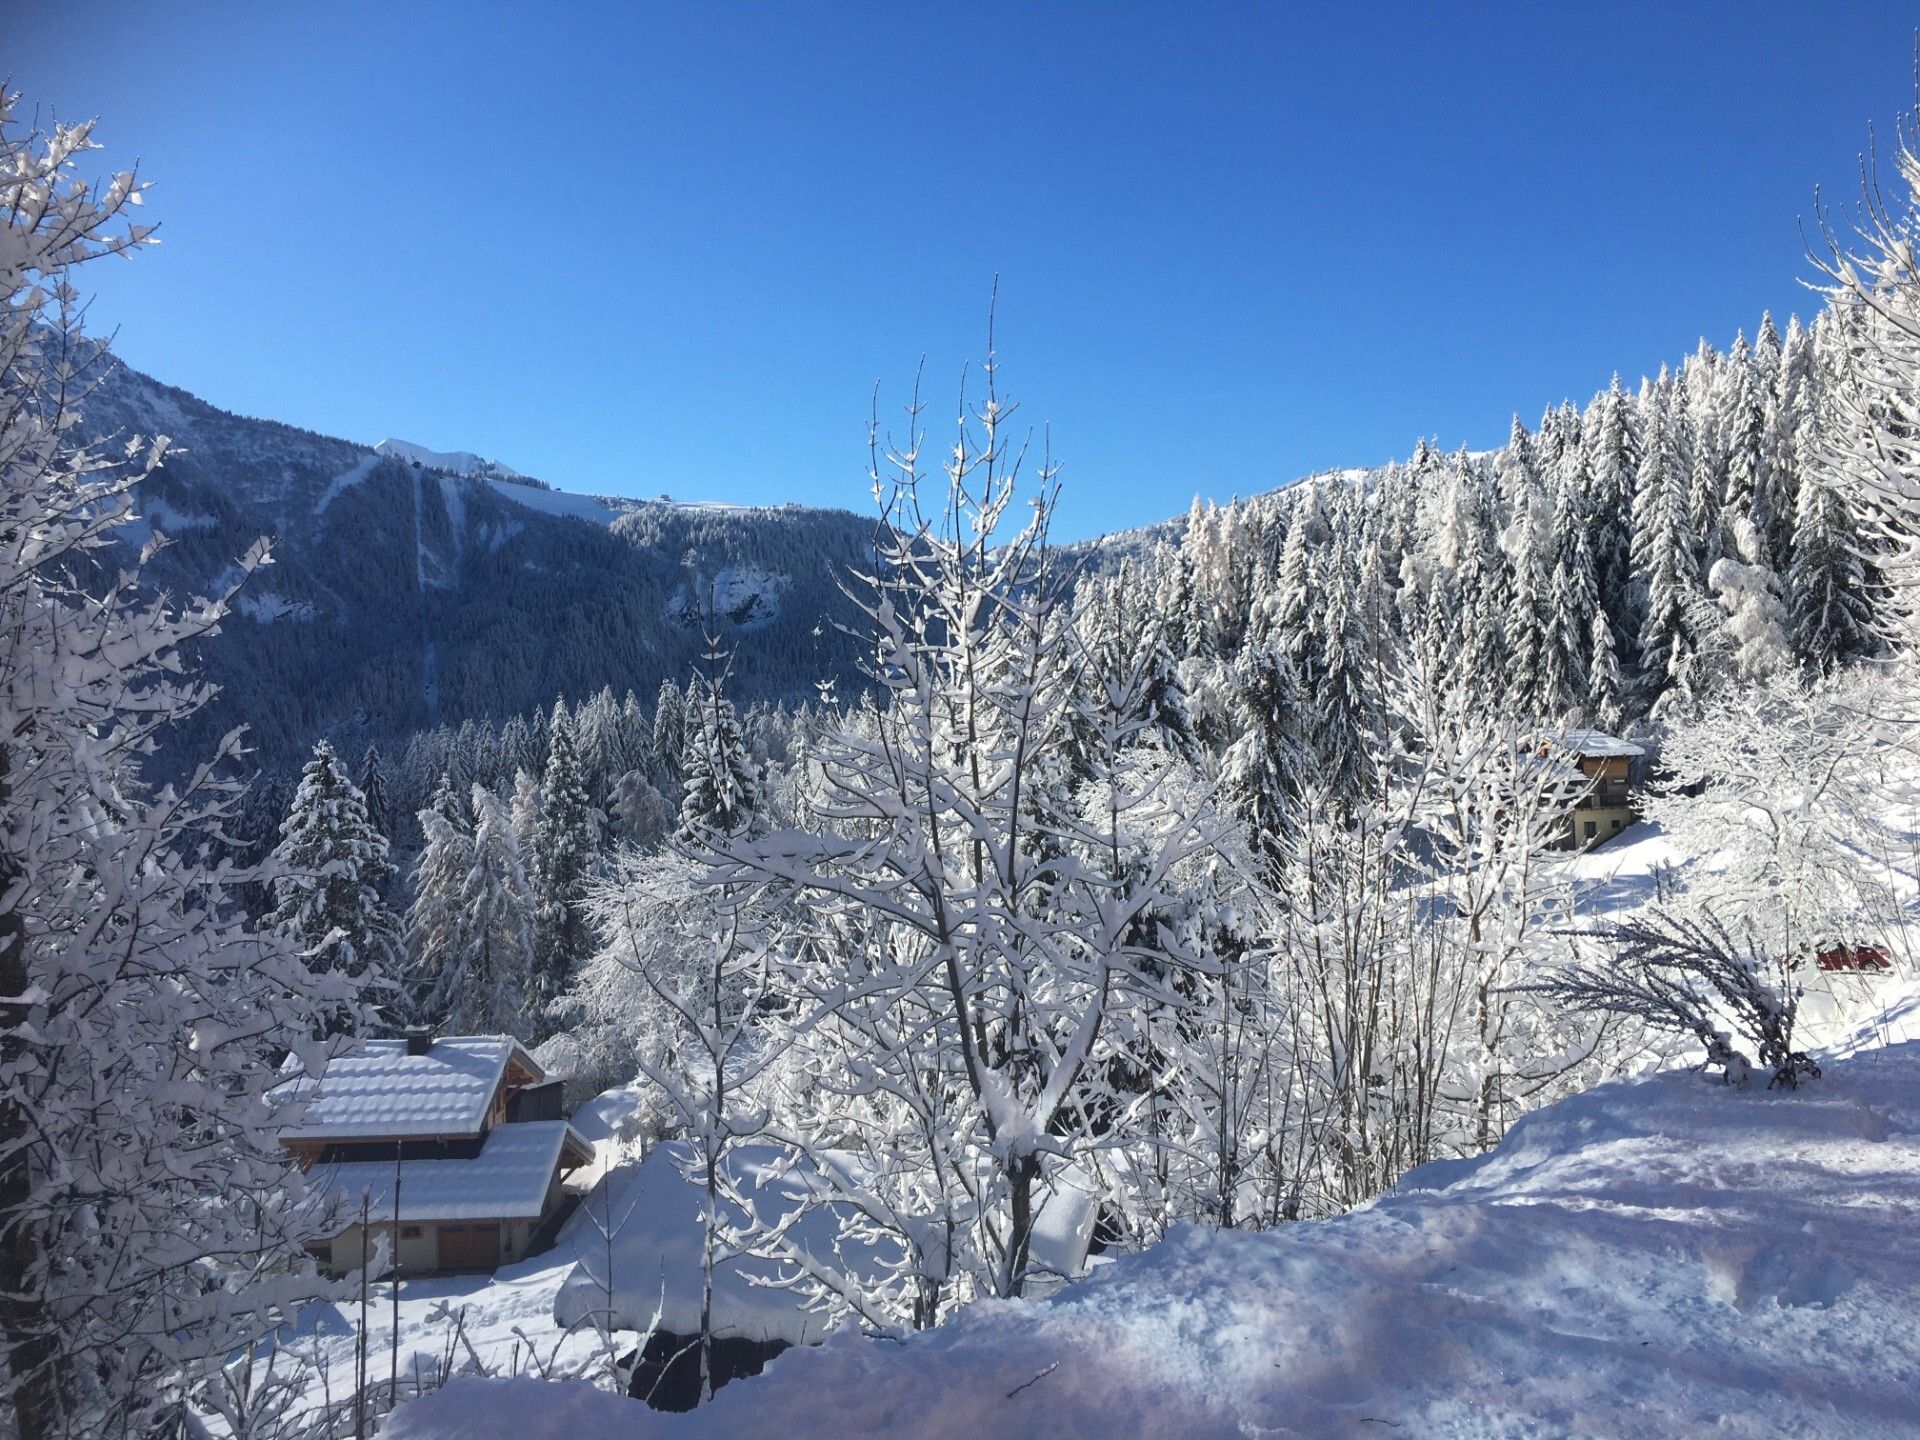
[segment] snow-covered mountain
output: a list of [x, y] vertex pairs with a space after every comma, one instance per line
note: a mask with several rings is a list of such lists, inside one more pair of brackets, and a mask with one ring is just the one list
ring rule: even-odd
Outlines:
[[186, 758], [213, 733], [246, 722], [262, 761], [290, 764], [323, 734], [349, 752], [437, 723], [518, 713], [611, 685], [649, 699], [668, 675], [683, 680], [699, 656], [708, 615], [738, 647], [732, 674], [738, 699], [813, 697], [820, 679], [852, 673], [851, 645], [833, 622], [850, 618], [836, 579], [867, 554], [872, 522], [847, 512], [589, 496], [551, 488], [470, 451], [437, 451], [391, 438], [374, 447], [227, 412], [108, 358], [86, 415], [95, 436], [165, 433], [175, 444], [164, 467], [140, 486], [137, 517], [119, 536], [133, 550], [159, 535], [168, 542], [152, 562], [152, 579], [178, 593], [208, 592], [230, 580], [232, 562], [261, 534], [275, 538], [275, 564], [249, 584], [224, 635], [201, 652], [223, 695], [169, 753]]
[[487, 476], [510, 480], [523, 480], [527, 477], [500, 462], [465, 451], [441, 452], [401, 439], [390, 437], [377, 443], [373, 448], [377, 454], [394, 457], [416, 466], [442, 471], [461, 476]]

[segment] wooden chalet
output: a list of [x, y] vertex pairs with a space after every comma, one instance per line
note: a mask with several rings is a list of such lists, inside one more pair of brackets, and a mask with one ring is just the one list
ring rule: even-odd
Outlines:
[[1587, 849], [1606, 842], [1639, 818], [1632, 799], [1633, 767], [1646, 751], [1635, 743], [1594, 730], [1573, 730], [1561, 735], [1557, 746], [1587, 780], [1588, 788], [1569, 811], [1562, 843], [1566, 849]]
[[523, 1046], [510, 1036], [447, 1036], [412, 1033], [402, 1039], [368, 1041], [332, 1061], [318, 1080], [294, 1082], [305, 1103], [300, 1119], [282, 1132], [281, 1141], [309, 1174], [310, 1183], [337, 1199], [350, 1223], [315, 1249], [325, 1268], [342, 1274], [365, 1263], [372, 1237], [388, 1236], [403, 1274], [491, 1268], [518, 1260], [559, 1218], [566, 1174], [592, 1160], [592, 1149], [561, 1115], [561, 1083], [550, 1079]]

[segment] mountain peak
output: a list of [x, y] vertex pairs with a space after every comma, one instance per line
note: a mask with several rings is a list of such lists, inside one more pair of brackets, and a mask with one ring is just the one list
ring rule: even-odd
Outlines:
[[499, 462], [467, 451], [439, 452], [406, 440], [390, 437], [379, 442], [373, 448], [379, 454], [394, 457], [418, 466], [464, 476], [472, 475], [508, 479], [525, 479], [521, 473]]

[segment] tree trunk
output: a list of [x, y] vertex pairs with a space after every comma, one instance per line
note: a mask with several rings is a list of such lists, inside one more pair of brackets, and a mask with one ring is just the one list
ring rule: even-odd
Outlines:
[[[0, 1100], [0, 1344], [4, 1344], [15, 1431], [21, 1440], [39, 1440], [53, 1433], [60, 1407], [57, 1340], [39, 1298], [32, 1292], [29, 1271], [32, 1258], [45, 1248], [25, 1212], [32, 1195], [32, 1147], [29, 1117], [17, 1100]], [[0, 1074], [17, 1076], [28, 1048], [22, 1037], [30, 1014], [25, 1000], [29, 978], [22, 895], [15, 895], [0, 908]], [[23, 869], [12, 853], [0, 849], [0, 898], [12, 895]], [[0, 744], [0, 816], [9, 813], [12, 802], [9, 749]]]
[[1023, 1155], [1009, 1161], [1007, 1171], [1010, 1188], [1010, 1228], [1008, 1242], [1006, 1294], [1011, 1297], [1023, 1295], [1030, 1258], [1030, 1245], [1033, 1226], [1032, 1201], [1033, 1183], [1039, 1172], [1038, 1156]]

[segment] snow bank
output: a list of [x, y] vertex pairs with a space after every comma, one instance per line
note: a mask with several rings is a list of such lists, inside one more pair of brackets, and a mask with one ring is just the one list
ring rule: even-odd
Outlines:
[[[659, 1327], [674, 1334], [697, 1333], [700, 1318], [703, 1191], [685, 1178], [681, 1168], [692, 1152], [682, 1143], [659, 1146], [639, 1165], [616, 1169], [589, 1195], [564, 1227], [561, 1237], [581, 1258], [559, 1291], [554, 1319], [566, 1328], [607, 1306], [607, 1249], [599, 1227], [612, 1224], [612, 1300], [616, 1328], [646, 1330], [659, 1309]], [[734, 1337], [811, 1345], [826, 1337], [824, 1318], [803, 1308], [796, 1292], [773, 1284], [780, 1272], [773, 1263], [743, 1255], [716, 1268], [714, 1299], [716, 1333]], [[767, 1215], [780, 1214], [792, 1204], [798, 1181], [778, 1177], [773, 1167], [779, 1153], [767, 1146], [741, 1145], [732, 1150], [727, 1168], [758, 1210]], [[816, 1209], [794, 1227], [790, 1238], [832, 1264], [840, 1229], [831, 1212]]]
[[565, 1408], [573, 1436], [886, 1437], [1363, 1435], [1860, 1436], [1920, 1434], [1920, 1043], [1853, 1056], [1799, 1094], [1729, 1089], [1684, 1072], [1602, 1087], [1525, 1118], [1491, 1156], [1416, 1170], [1396, 1192], [1348, 1216], [1260, 1235], [1189, 1229], [1040, 1303], [977, 1305], [902, 1346], [847, 1337], [781, 1356], [761, 1378], [728, 1387], [704, 1410], [678, 1417], [524, 1384], [460, 1385], [404, 1408], [386, 1433], [398, 1440], [560, 1433], [540, 1427]]

